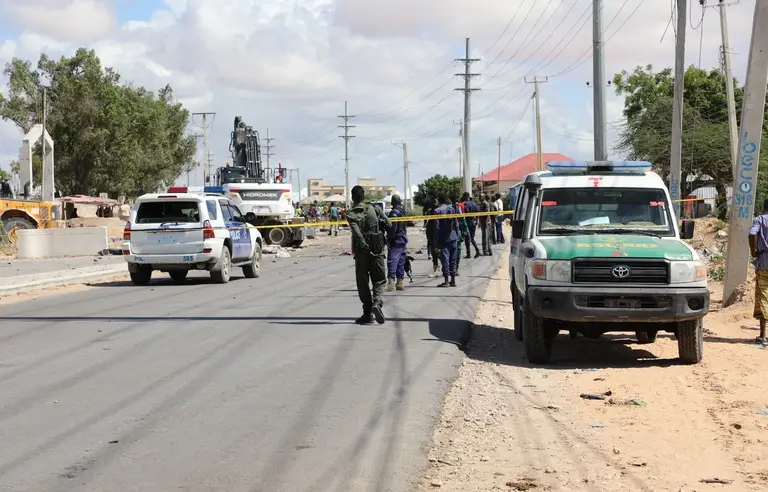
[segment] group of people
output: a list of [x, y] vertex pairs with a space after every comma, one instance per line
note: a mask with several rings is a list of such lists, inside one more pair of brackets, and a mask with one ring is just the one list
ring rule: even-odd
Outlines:
[[[430, 200], [425, 210], [425, 215], [457, 215], [481, 212], [488, 213], [488, 215], [430, 220], [426, 222], [427, 245], [428, 257], [432, 258], [433, 266], [432, 278], [438, 277], [438, 261], [442, 269], [443, 282], [438, 287], [456, 286], [455, 277], [459, 275], [459, 270], [461, 255], [461, 243], [465, 245], [466, 252], [465, 260], [472, 258], [470, 246], [474, 248], [476, 258], [493, 255], [491, 245], [506, 243], [502, 232], [503, 214], [495, 215], [491, 213], [504, 210], [500, 193], [493, 196], [483, 193], [478, 204], [468, 193], [464, 193], [460, 200], [458, 198], [450, 199], [443, 193]], [[477, 227], [480, 227], [482, 252], [475, 239]]]
[[[354, 321], [359, 324], [384, 323], [385, 319], [382, 309], [384, 291], [400, 291], [405, 289], [404, 280], [406, 272], [408, 238], [405, 221], [391, 221], [390, 218], [405, 217], [401, 196], [394, 195], [391, 202], [392, 208], [388, 216], [378, 207], [365, 202], [365, 193], [363, 187], [355, 186], [351, 191], [353, 204], [347, 215], [352, 235], [352, 252], [354, 257], [357, 289], [363, 308], [363, 315]], [[500, 193], [493, 196], [482, 194], [478, 204], [466, 192], [460, 199], [449, 199], [446, 193], [442, 193], [429, 201], [424, 214], [437, 216], [426, 223], [428, 248], [428, 254], [433, 260], [433, 278], [437, 276], [438, 260], [442, 266], [443, 281], [438, 287], [455, 287], [460, 260], [460, 244], [465, 244], [467, 258], [472, 258], [470, 246], [474, 246], [475, 258], [492, 255], [491, 245], [505, 242], [502, 232], [503, 214], [492, 214], [504, 209]], [[482, 253], [475, 240], [475, 233], [479, 226], [482, 234]], [[468, 217], [455, 216], [488, 211], [487, 215]], [[385, 250], [390, 253], [385, 261]]]

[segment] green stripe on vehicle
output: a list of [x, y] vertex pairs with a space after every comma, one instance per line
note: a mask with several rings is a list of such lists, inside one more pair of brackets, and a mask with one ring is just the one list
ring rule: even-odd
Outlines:
[[689, 248], [680, 239], [663, 239], [642, 235], [628, 235], [589, 235], [567, 236], [547, 238], [541, 236], [537, 238], [545, 248], [548, 259], [561, 260], [569, 260], [575, 258], [608, 258], [613, 257], [663, 259], [674, 261], [693, 261], [693, 256]]

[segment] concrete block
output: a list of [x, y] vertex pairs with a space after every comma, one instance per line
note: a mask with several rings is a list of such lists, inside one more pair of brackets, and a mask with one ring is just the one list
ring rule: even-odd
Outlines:
[[109, 248], [107, 227], [100, 227], [85, 227], [58, 229], [30, 229], [17, 231], [17, 258], [37, 258], [66, 257], [94, 255]]

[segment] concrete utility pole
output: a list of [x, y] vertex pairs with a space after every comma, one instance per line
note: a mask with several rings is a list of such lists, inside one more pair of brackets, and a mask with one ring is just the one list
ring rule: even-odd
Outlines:
[[476, 73], [470, 73], [470, 68], [471, 64], [481, 60], [470, 58], [470, 38], [466, 38], [465, 51], [465, 57], [455, 59], [455, 61], [464, 63], [465, 70], [464, 73], [458, 73], [454, 75], [464, 78], [464, 87], [453, 89], [464, 93], [464, 108], [463, 137], [463, 146], [464, 150], [463, 155], [464, 162], [463, 169], [463, 192], [472, 194], [472, 179], [470, 167], [470, 132], [471, 110], [471, 93], [480, 89], [478, 88], [471, 88], [471, 79], [480, 75]]
[[677, 25], [676, 34], [674, 92], [672, 124], [669, 190], [675, 216], [679, 220], [681, 216], [680, 210], [682, 159], [682, 135], [685, 67], [685, 45], [686, 29], [688, 21], [687, 14], [687, 0], [676, 0], [677, 6]]
[[275, 139], [270, 137], [270, 130], [268, 127], [266, 131], [265, 145], [266, 153], [265, 151], [266, 161], [266, 168], [270, 170], [270, 157], [275, 154], [270, 151], [275, 147], [270, 143]]
[[409, 163], [407, 151], [407, 143], [402, 140], [391, 143], [403, 149], [403, 159], [404, 181], [404, 196], [402, 197], [404, 206], [409, 207], [413, 211], [413, 197], [410, 188], [410, 180]]
[[602, 18], [603, 0], [593, 0], [593, 88], [594, 94], [593, 98], [594, 112], [593, 120], [594, 136], [594, 160], [601, 161], [607, 160], [608, 156], [607, 144], [606, 123], [605, 86], [605, 67], [603, 53], [604, 44], [602, 40]]
[[723, 0], [719, 0], [719, 8], [722, 43], [722, 56], [728, 107], [730, 141], [734, 183], [737, 181], [738, 157], [738, 133], [733, 78], [732, 73], [731, 58], [727, 22], [727, 5]]
[[203, 156], [204, 162], [208, 162], [208, 166], [203, 165], [203, 181], [204, 185], [209, 183], [210, 179], [210, 159], [208, 141], [208, 123], [207, 116], [215, 117], [216, 113], [214, 112], [198, 112], [196, 113], [192, 113], [192, 116], [202, 116], [202, 136], [204, 148], [203, 151]]
[[463, 158], [463, 151], [461, 146], [460, 146], [458, 147], [457, 148], [457, 154], [459, 157], [459, 176], [463, 181], [463, 165], [464, 167]]
[[344, 135], [338, 137], [344, 139], [345, 143], [344, 162], [345, 160], [345, 188], [346, 208], [350, 209], [351, 198], [350, 196], [351, 190], [349, 186], [349, 139], [356, 137], [349, 134], [349, 129], [355, 127], [355, 125], [349, 125], [348, 123], [350, 119], [356, 117], [348, 114], [348, 102], [345, 100], [344, 109], [344, 115], [338, 115], [339, 118], [343, 119], [344, 124], [338, 126], [344, 129]]
[[756, 1], [753, 19], [753, 27], [745, 88], [744, 102], [742, 110], [738, 157], [737, 179], [734, 183], [729, 218], [729, 238], [727, 250], [723, 298], [723, 306], [731, 304], [731, 296], [738, 286], [746, 281], [750, 254], [747, 237], [753, 220], [759, 159], [765, 107], [766, 87], [768, 80], [768, 1]]
[[548, 76], [541, 79], [535, 75], [530, 82], [526, 76], [525, 82], [534, 84], [535, 115], [536, 142], [538, 158], [538, 170], [543, 170], [544, 168], [542, 144], [541, 119], [540, 108], [540, 84], [548, 82]]

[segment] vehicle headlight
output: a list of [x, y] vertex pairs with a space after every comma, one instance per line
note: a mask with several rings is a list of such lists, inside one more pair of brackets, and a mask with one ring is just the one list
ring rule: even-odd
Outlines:
[[707, 268], [705, 263], [701, 261], [674, 261], [670, 263], [670, 284], [689, 283], [704, 280], [707, 278]]
[[571, 263], [568, 261], [552, 261], [540, 260], [532, 263], [531, 268], [531, 274], [534, 279], [545, 280], [559, 282], [571, 282]]

